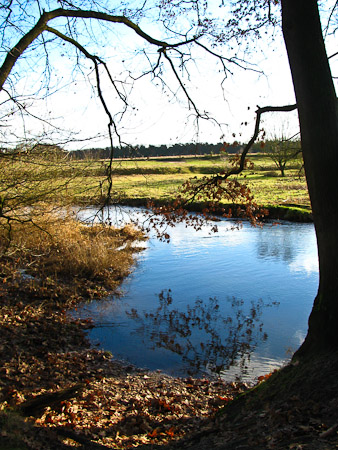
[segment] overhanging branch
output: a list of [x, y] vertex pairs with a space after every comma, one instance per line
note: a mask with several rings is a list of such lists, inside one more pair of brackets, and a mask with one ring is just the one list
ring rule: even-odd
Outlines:
[[240, 173], [244, 170], [245, 164], [245, 159], [249, 151], [252, 147], [258, 136], [260, 129], [260, 123], [262, 114], [269, 112], [289, 112], [293, 111], [297, 109], [297, 104], [292, 104], [294, 105], [276, 106], [257, 107], [256, 114], [256, 119], [254, 131], [253, 135], [242, 151], [239, 166], [236, 168], [231, 169], [226, 173], [226, 177], [231, 175], [235, 175]]
[[16, 62], [23, 53], [48, 27], [48, 22], [56, 18], [64, 17], [69, 18], [73, 18], [94, 19], [111, 23], [119, 23], [123, 24], [132, 30], [147, 42], [160, 48], [161, 49], [176, 48], [190, 43], [196, 41], [197, 37], [172, 44], [157, 39], [144, 32], [140, 27], [125, 16], [116, 16], [101, 12], [89, 10], [69, 10], [60, 8], [49, 12], [44, 11], [34, 27], [22, 37], [12, 49], [8, 53], [3, 64], [0, 69], [0, 90], [1, 90]]

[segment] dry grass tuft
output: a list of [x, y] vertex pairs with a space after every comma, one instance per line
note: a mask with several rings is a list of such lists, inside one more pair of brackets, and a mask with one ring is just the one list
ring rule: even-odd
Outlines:
[[70, 283], [74, 282], [78, 284], [80, 280], [95, 282], [107, 289], [114, 289], [130, 271], [133, 261], [133, 255], [137, 250], [132, 243], [137, 240], [144, 240], [144, 234], [129, 225], [119, 229], [102, 224], [97, 224], [90, 226], [81, 224], [69, 215], [62, 217], [54, 213], [45, 213], [35, 217], [31, 217], [29, 221], [13, 224], [10, 231], [4, 227], [0, 228], [0, 256], [3, 261], [10, 261], [14, 264], [16, 269], [25, 269], [27, 273], [35, 277], [43, 278], [50, 277], [55, 280], [62, 280]]

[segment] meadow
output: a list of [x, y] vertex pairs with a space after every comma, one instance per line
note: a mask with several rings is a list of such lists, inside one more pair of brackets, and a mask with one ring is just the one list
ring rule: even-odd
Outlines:
[[[220, 155], [142, 159], [113, 160], [111, 168], [111, 187], [108, 182], [109, 160], [88, 159], [84, 160], [74, 160], [68, 157], [42, 154], [19, 154], [14, 157], [8, 155], [2, 158], [2, 178], [0, 182], [0, 196], [2, 217], [20, 214], [25, 208], [42, 203], [66, 206], [64, 205], [102, 204], [110, 188], [111, 202], [142, 206], [151, 200], [156, 204], [162, 204], [175, 200], [179, 194], [182, 184], [192, 178], [199, 179], [206, 176], [210, 176], [228, 168], [231, 163], [229, 156]], [[311, 212], [306, 182], [300, 159], [289, 162], [283, 178], [273, 162], [267, 155], [256, 153], [249, 155], [251, 165], [237, 179], [248, 185], [254, 197], [256, 203], [270, 211], [270, 217], [285, 218], [293, 220], [309, 220]], [[200, 210], [203, 208], [203, 204], [195, 200], [190, 209]], [[225, 200], [221, 200], [221, 206], [229, 207]]]
[[[200, 177], [214, 174], [227, 167], [229, 163], [227, 157], [217, 155], [215, 156], [193, 157], [180, 157], [149, 159], [140, 159], [118, 160], [113, 161], [112, 182], [113, 197], [120, 203], [143, 205], [150, 199], [160, 203], [173, 200], [177, 197], [181, 185], [192, 177]], [[248, 156], [254, 167], [245, 171], [238, 177], [241, 181], [247, 183], [259, 205], [267, 208], [273, 216], [279, 215], [295, 220], [307, 220], [311, 211], [309, 198], [304, 173], [300, 170], [301, 164], [300, 160], [290, 162], [286, 171], [286, 176], [282, 177], [271, 159], [267, 155], [257, 153]], [[97, 201], [105, 188], [106, 161], [97, 161], [74, 161], [74, 166], [79, 175], [70, 182], [67, 192], [70, 200], [76, 203], [86, 201]]]

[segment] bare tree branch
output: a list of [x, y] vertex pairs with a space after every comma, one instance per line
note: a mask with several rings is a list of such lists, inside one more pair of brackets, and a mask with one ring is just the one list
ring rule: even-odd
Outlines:
[[192, 39], [172, 44], [156, 39], [146, 33], [136, 24], [124, 16], [116, 16], [101, 12], [96, 11], [74, 10], [68, 10], [60, 8], [49, 12], [44, 11], [34, 27], [20, 39], [16, 45], [9, 51], [1, 68], [0, 69], [0, 91], [18, 59], [22, 54], [34, 40], [47, 30], [47, 23], [53, 19], [62, 17], [73, 18], [93, 19], [113, 23], [120, 23], [135, 31], [135, 33], [151, 44], [155, 45], [161, 49], [176, 48], [187, 44], [196, 41], [196, 37], [192, 38]]
[[121, 143], [121, 138], [118, 132], [117, 126], [115, 122], [107, 104], [104, 97], [101, 86], [101, 81], [99, 69], [99, 64], [102, 63], [109, 76], [110, 80], [115, 88], [120, 98], [127, 105], [125, 97], [122, 96], [116, 87], [112, 77], [106, 64], [98, 57], [91, 54], [78, 42], [74, 39], [67, 36], [52, 28], [47, 26], [45, 30], [52, 33], [75, 46], [79, 50], [89, 59], [94, 63], [96, 79], [96, 86], [99, 98], [106, 114], [109, 120], [107, 126], [110, 144], [110, 156], [107, 173], [108, 187], [107, 197], [106, 198], [105, 203], [109, 202], [111, 198], [112, 182], [112, 164], [114, 155], [113, 148], [114, 150], [112, 128], [113, 128], [115, 133], [118, 137], [118, 138]]
[[240, 63], [245, 61], [240, 61], [240, 59], [238, 58], [227, 58], [213, 51], [206, 46], [202, 44], [197, 40], [196, 41], [196, 45], [200, 46], [202, 48], [208, 53], [214, 56], [220, 60], [225, 74], [229, 73], [232, 74], [230, 70], [225, 65], [224, 61], [226, 61], [235, 65], [245, 70], [249, 70], [262, 74], [262, 71], [255, 69], [251, 67], [244, 66], [244, 65]]
[[292, 105], [279, 106], [275, 107], [273, 106], [259, 107], [256, 111], [256, 119], [254, 131], [253, 136], [245, 146], [241, 154], [240, 162], [238, 167], [230, 170], [226, 175], [227, 177], [231, 175], [235, 175], [241, 173], [244, 169], [245, 163], [245, 159], [249, 151], [252, 147], [258, 136], [260, 129], [260, 122], [262, 114], [269, 112], [290, 112], [296, 110], [298, 105], [294, 104]]
[[330, 25], [330, 23], [332, 19], [334, 12], [336, 9], [338, 5], [338, 0], [337, 0], [331, 10], [329, 15], [327, 23], [325, 29], [325, 37], [326, 37], [329, 31]]
[[169, 63], [172, 70], [180, 86], [188, 100], [189, 106], [191, 105], [195, 112], [197, 116], [198, 117], [202, 117], [200, 118], [206, 117], [205, 114], [201, 114], [198, 109], [195, 103], [192, 99], [185, 87], [182, 81], [177, 72], [172, 60], [167, 54], [168, 53], [164, 50], [163, 49], [163, 54], [165, 58]]
[[328, 59], [330, 59], [338, 55], [338, 52], [335, 52], [335, 53], [329, 56], [328, 55]]

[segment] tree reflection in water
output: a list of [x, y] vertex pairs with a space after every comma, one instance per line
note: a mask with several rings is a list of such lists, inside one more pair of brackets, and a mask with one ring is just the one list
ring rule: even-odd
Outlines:
[[172, 307], [173, 300], [171, 290], [163, 290], [158, 296], [159, 300], [159, 307], [153, 312], [140, 312], [133, 308], [126, 314], [139, 324], [136, 333], [140, 335], [144, 344], [152, 349], [162, 348], [180, 355], [187, 368], [186, 373], [196, 376], [207, 371], [217, 375], [235, 365], [240, 367], [243, 374], [252, 354], [259, 342], [267, 340], [267, 335], [263, 330], [262, 314], [263, 308], [278, 305], [278, 302], [265, 303], [262, 299], [251, 301], [249, 310], [242, 299], [230, 298], [225, 299], [231, 307], [230, 315], [225, 317], [221, 314], [218, 298], [210, 298], [207, 302], [197, 298], [193, 306], [187, 305], [185, 311], [181, 311]]

